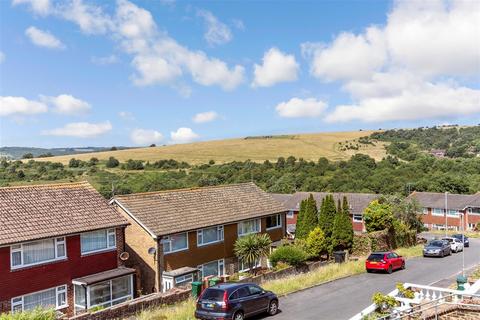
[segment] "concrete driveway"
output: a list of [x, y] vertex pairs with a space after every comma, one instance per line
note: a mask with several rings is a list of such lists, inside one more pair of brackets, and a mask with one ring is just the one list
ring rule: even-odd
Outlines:
[[[349, 318], [371, 304], [371, 297], [377, 291], [388, 293], [394, 289], [397, 282], [408, 282], [426, 285], [431, 285], [454, 276], [462, 270], [462, 252], [443, 258], [426, 258], [420, 257], [407, 260], [406, 270], [395, 271], [392, 275], [379, 273], [367, 274], [367, 273], [335, 281], [280, 298], [280, 313], [269, 319], [276, 320], [310, 319], [315, 320], [340, 320]], [[467, 269], [480, 264], [480, 239], [470, 239], [470, 248], [465, 248], [465, 268]]]

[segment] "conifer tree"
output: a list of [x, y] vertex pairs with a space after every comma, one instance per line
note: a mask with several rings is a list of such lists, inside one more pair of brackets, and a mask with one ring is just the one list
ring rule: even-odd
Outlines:
[[339, 202], [339, 206], [334, 222], [332, 238], [332, 245], [335, 250], [343, 250], [351, 248], [353, 241], [353, 227], [349, 212], [349, 207], [348, 202], [346, 196], [343, 199], [343, 206], [340, 206], [340, 199]]
[[295, 233], [295, 237], [299, 239], [305, 239], [308, 235], [314, 228], [318, 226], [318, 214], [317, 209], [316, 202], [311, 193], [310, 196], [306, 199], [301, 202], [300, 210], [298, 216], [296, 229]]
[[323, 203], [319, 217], [319, 225], [324, 233], [326, 238], [331, 238], [332, 234], [335, 215], [337, 210], [336, 209], [335, 202], [332, 195], [328, 195], [324, 198]]

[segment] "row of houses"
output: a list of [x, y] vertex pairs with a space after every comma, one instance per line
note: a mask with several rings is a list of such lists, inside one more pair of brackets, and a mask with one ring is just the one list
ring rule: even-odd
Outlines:
[[[116, 196], [107, 202], [88, 182], [0, 188], [0, 312], [29, 310], [37, 306], [52, 306], [69, 316], [97, 307], [109, 307], [140, 295], [167, 290], [209, 276], [222, 276], [248, 270], [247, 266], [234, 255], [234, 244], [238, 238], [251, 233], [267, 233], [275, 245], [287, 235], [293, 236], [300, 202], [311, 194], [300, 192], [290, 195], [268, 194], [252, 183], [145, 193]], [[463, 223], [470, 228], [480, 220], [480, 194], [470, 196], [450, 195], [446, 215], [449, 225], [458, 227]], [[380, 196], [375, 194], [334, 193], [334, 199], [348, 198], [354, 230], [361, 233], [364, 229], [362, 213], [369, 203]], [[424, 222], [432, 228], [441, 228], [440, 198], [444, 194], [414, 193], [409, 197], [417, 199], [423, 207]], [[328, 193], [312, 193], [319, 204]], [[265, 265], [268, 261], [258, 261], [257, 265]]]

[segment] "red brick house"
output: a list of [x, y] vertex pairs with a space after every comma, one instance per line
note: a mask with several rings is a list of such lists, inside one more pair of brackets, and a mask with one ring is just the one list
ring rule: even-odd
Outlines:
[[75, 183], [26, 186], [0, 188], [0, 312], [14, 312], [32, 309], [38, 306], [53, 308], [70, 316], [95, 306], [108, 306], [133, 298], [133, 274], [136, 270], [123, 267], [118, 255], [124, 251], [124, 230], [129, 222], [117, 213], [92, 186], [85, 182]]
[[416, 199], [422, 208], [422, 220], [425, 227], [434, 230], [445, 230], [445, 228], [456, 231], [465, 230], [473, 230], [480, 221], [480, 192], [473, 195], [436, 193], [428, 192], [414, 192], [409, 195], [409, 199]]
[[[130, 224], [126, 229], [126, 247], [132, 259], [128, 261], [139, 271], [138, 289], [144, 294], [159, 291], [165, 291], [173, 287], [181, 285], [209, 276], [222, 276], [249, 269], [234, 254], [233, 250], [236, 238], [252, 233], [267, 233], [273, 241], [281, 240], [285, 235], [285, 219], [286, 209], [271, 196], [252, 183], [237, 184], [188, 189], [142, 193], [116, 196], [111, 200], [111, 204], [129, 220]], [[259, 261], [258, 265], [264, 265], [267, 261]]]
[[288, 209], [287, 218], [287, 233], [294, 234], [296, 223], [301, 201], [307, 199], [311, 193], [318, 204], [317, 205], [319, 211], [323, 199], [329, 194], [333, 195], [335, 202], [342, 201], [344, 196], [346, 197], [350, 207], [350, 214], [352, 221], [354, 231], [359, 232], [365, 231], [363, 220], [363, 213], [366, 207], [374, 200], [378, 199], [381, 195], [377, 194], [357, 193], [337, 193], [315, 192], [297, 192], [293, 194], [272, 194], [273, 197]]

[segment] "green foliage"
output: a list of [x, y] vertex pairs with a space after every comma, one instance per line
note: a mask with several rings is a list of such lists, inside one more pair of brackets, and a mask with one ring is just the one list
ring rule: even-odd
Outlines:
[[73, 158], [71, 158], [69, 162], [69, 165], [67, 165], [71, 168], [76, 168], [80, 167], [80, 166], [82, 162], [81, 160]]
[[391, 296], [382, 294], [383, 293], [377, 292], [372, 296], [372, 302], [376, 305], [377, 309], [377, 311], [384, 312], [391, 310], [394, 307], [398, 304], [395, 298]]
[[296, 238], [302, 239], [306, 238], [309, 234], [318, 224], [318, 214], [316, 202], [311, 193], [307, 199], [301, 201], [300, 210], [297, 219], [297, 223], [295, 233]]
[[396, 284], [396, 288], [398, 291], [400, 296], [409, 299], [413, 299], [415, 296], [414, 292], [409, 288], [408, 289], [404, 287], [403, 283], [399, 282]]
[[355, 234], [353, 238], [352, 251], [352, 255], [357, 256], [364, 256], [371, 252], [372, 250], [372, 242], [368, 234]]
[[55, 310], [51, 309], [46, 309], [36, 308], [36, 309], [28, 311], [19, 312], [11, 313], [1, 313], [0, 316], [0, 320], [55, 320], [56, 318], [56, 314]]
[[126, 163], [122, 165], [122, 169], [129, 170], [143, 170], [144, 168], [143, 161], [141, 160], [135, 160], [129, 159]]
[[391, 206], [393, 214], [395, 218], [401, 221], [406, 225], [408, 229], [416, 230], [417, 232], [421, 232], [424, 228], [422, 220], [422, 207], [416, 199], [410, 199], [396, 195], [387, 195], [382, 197], [381, 202], [387, 203]]
[[354, 236], [352, 221], [350, 217], [349, 210], [349, 205], [346, 197], [343, 197], [343, 205], [338, 207], [337, 213], [335, 216], [332, 235], [332, 245], [335, 250], [344, 250], [352, 248], [353, 238], [353, 234]]
[[389, 229], [393, 226], [394, 216], [393, 217], [392, 207], [387, 203], [380, 203], [379, 200], [373, 200], [368, 206], [365, 210], [363, 216], [365, 225], [367, 232], [378, 231], [382, 230]]
[[323, 254], [327, 253], [328, 247], [328, 242], [326, 238], [324, 233], [320, 227], [316, 227], [311, 231], [310, 231], [306, 239], [306, 246], [308, 255], [315, 258], [319, 257]]
[[118, 160], [112, 156], [107, 160], [107, 161], [105, 165], [106, 165], [107, 168], [112, 168], [120, 166], [118, 165], [120, 164]]
[[31, 153], [25, 153], [22, 157], [22, 159], [30, 159], [34, 158], [34, 155]]
[[264, 257], [267, 257], [270, 251], [270, 247], [272, 242], [268, 234], [251, 234], [244, 236], [237, 239], [234, 246], [234, 251], [235, 255], [245, 263], [249, 265], [250, 271], [253, 271], [256, 261], [257, 261]]
[[292, 245], [285, 245], [276, 249], [270, 254], [269, 259], [274, 268], [280, 262], [286, 263], [292, 266], [298, 266], [304, 263], [308, 258], [308, 254], [298, 246]]
[[98, 164], [99, 162], [98, 158], [94, 157], [93, 157], [89, 160], [88, 165], [90, 166], [94, 166]]
[[333, 250], [332, 239], [333, 229], [334, 225], [334, 221], [337, 210], [335, 204], [335, 202], [332, 195], [328, 195], [323, 199], [322, 203], [319, 216], [319, 225], [324, 233], [328, 243], [328, 252], [331, 252]]

